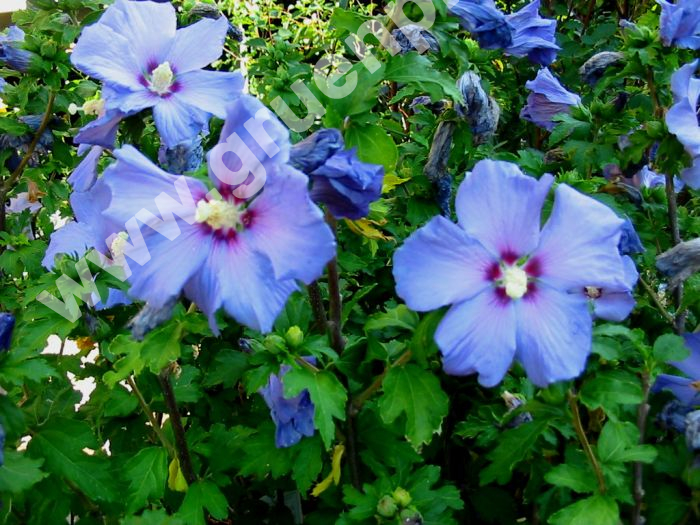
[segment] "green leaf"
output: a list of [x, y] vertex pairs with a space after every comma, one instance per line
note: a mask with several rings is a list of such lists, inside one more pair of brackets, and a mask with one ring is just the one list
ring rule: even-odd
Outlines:
[[487, 455], [492, 463], [482, 470], [480, 476], [480, 482], [482, 486], [496, 481], [500, 484], [505, 484], [510, 480], [514, 467], [531, 452], [540, 436], [550, 426], [547, 419], [534, 419], [533, 421], [525, 423], [516, 428], [507, 430], [501, 435], [498, 446]]
[[384, 129], [376, 125], [368, 126], [352, 125], [344, 132], [344, 139], [347, 147], [358, 147], [358, 156], [362, 161], [375, 164], [382, 164], [387, 172], [394, 172], [398, 158], [398, 150], [393, 140]]
[[321, 471], [323, 466], [322, 451], [321, 443], [317, 436], [313, 438], [302, 439], [300, 443], [294, 447], [298, 450], [298, 454], [293, 464], [292, 477], [296, 482], [300, 492], [303, 494], [309, 490]]
[[448, 74], [433, 68], [433, 64], [426, 56], [415, 53], [408, 53], [395, 55], [389, 59], [384, 76], [386, 80], [415, 85], [419, 87], [434, 100], [438, 100], [446, 96], [451, 98], [455, 101], [462, 101], [462, 96], [456, 85], [456, 81]]
[[330, 448], [335, 436], [335, 425], [333, 418], [345, 421], [345, 405], [347, 401], [347, 392], [336, 376], [332, 373], [324, 370], [316, 373], [305, 368], [299, 368], [291, 369], [284, 377], [285, 396], [290, 397], [300, 394], [304, 389], [308, 389], [310, 396], [315, 408], [314, 415], [315, 425], [318, 429], [326, 448]]
[[657, 338], [653, 347], [653, 355], [656, 360], [660, 362], [677, 361], [681, 361], [685, 359], [689, 356], [690, 352], [685, 343], [683, 338], [677, 335], [671, 334], [664, 334]]
[[404, 366], [391, 368], [383, 381], [383, 394], [379, 401], [380, 414], [385, 424], [390, 424], [404, 412], [407, 419], [405, 433], [408, 439], [414, 447], [418, 447], [425, 443], [429, 443], [434, 433], [440, 430], [443, 418], [448, 414], [449, 399], [441, 387], [439, 379], [433, 374], [424, 370], [415, 364], [408, 364]]
[[133, 513], [143, 507], [150, 500], [156, 500], [163, 497], [167, 478], [167, 453], [164, 449], [157, 447], [148, 447], [141, 450], [124, 465], [125, 476], [130, 480], [127, 512]]
[[183, 521], [176, 517], [170, 516], [162, 509], [156, 510], [145, 510], [141, 516], [131, 516], [126, 518], [120, 522], [120, 525], [187, 525]]
[[419, 323], [419, 318], [417, 314], [402, 304], [394, 308], [389, 309], [385, 312], [373, 314], [365, 324], [364, 328], [366, 332], [373, 330], [380, 330], [388, 328], [400, 328], [412, 331], [415, 330]]
[[214, 519], [223, 520], [228, 516], [228, 504], [225, 497], [214, 483], [207, 481], [198, 481], [190, 486], [178, 511], [177, 516], [189, 525], [206, 525], [204, 513], [205, 508]]
[[180, 345], [180, 341], [182, 337], [183, 330], [181, 322], [175, 321], [167, 324], [149, 333], [145, 338], [141, 347], [141, 356], [145, 363], [154, 374], [158, 374], [165, 366], [179, 358], [181, 349]]
[[94, 500], [105, 501], [116, 501], [119, 497], [116, 489], [114, 475], [110, 472], [108, 461], [103, 456], [85, 454], [84, 448], [98, 449], [99, 445], [94, 436], [90, 427], [84, 422], [61, 418], [56, 418], [42, 427], [33, 437], [28, 446], [29, 453], [34, 457], [43, 456], [48, 470], [72, 481], [85, 495]]
[[551, 516], [547, 522], [551, 525], [617, 525], [620, 523], [618, 506], [615, 500], [609, 497], [600, 495], [595, 495], [568, 506], [560, 510]]
[[211, 367], [207, 372], [203, 382], [203, 386], [210, 387], [221, 384], [226, 388], [232, 388], [240, 380], [248, 365], [248, 357], [245, 353], [226, 348], [219, 351]]
[[611, 420], [606, 423], [601, 432], [597, 445], [598, 455], [603, 463], [608, 463], [632, 461], [637, 461], [647, 463], [652, 462], [656, 457], [657, 453], [654, 447], [650, 445], [638, 445], [639, 437], [639, 431], [636, 425], [630, 422], [620, 422]]
[[566, 464], [560, 464], [545, 474], [544, 479], [549, 483], [556, 486], [568, 488], [576, 492], [580, 493], [595, 492], [597, 484], [589, 469], [583, 469], [577, 466]]
[[637, 404], [643, 401], [643, 397], [642, 388], [639, 379], [633, 374], [629, 372], [620, 370], [609, 370], [600, 372], [590, 380], [585, 383], [581, 389], [580, 396], [581, 401], [590, 409], [595, 409], [601, 407], [607, 411], [613, 409], [620, 404]]
[[48, 475], [39, 468], [44, 464], [44, 459], [33, 459], [21, 453], [8, 449], [5, 453], [5, 463], [0, 469], [0, 493], [7, 492], [18, 494], [30, 488]]

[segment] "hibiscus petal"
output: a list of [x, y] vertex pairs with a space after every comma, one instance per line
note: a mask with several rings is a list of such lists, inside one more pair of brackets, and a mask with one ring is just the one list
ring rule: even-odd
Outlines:
[[229, 25], [228, 20], [223, 16], [215, 20], [206, 18], [188, 26], [177, 30], [170, 49], [167, 54], [167, 59], [178, 75], [191, 71], [203, 68], [215, 61], [221, 55]]
[[142, 73], [136, 58], [131, 50], [128, 40], [108, 27], [98, 24], [85, 27], [71, 54], [71, 62], [83, 72], [105, 82], [117, 84], [133, 90], [143, 89], [139, 82]]
[[460, 227], [441, 216], [437, 216], [410, 236], [395, 253], [393, 270], [397, 293], [410, 308], [419, 311], [426, 311], [474, 297], [490, 285], [488, 273], [498, 262], [478, 242], [470, 238]]
[[572, 290], [579, 290], [587, 286], [595, 286], [601, 288], [624, 289], [625, 285], [624, 264], [618, 250], [618, 246], [624, 221], [616, 216], [607, 206], [563, 184], [557, 187], [554, 206], [550, 217], [541, 234], [539, 245], [530, 260], [536, 261], [542, 280], [557, 289]]
[[214, 242], [211, 264], [215, 265], [220, 286], [224, 308], [236, 321], [260, 332], [269, 332], [272, 328], [275, 320], [284, 307], [290, 294], [299, 288], [293, 280], [280, 281], [275, 278], [271, 263], [263, 255], [255, 253], [240, 238], [230, 242]]
[[51, 236], [49, 245], [42, 261], [42, 266], [49, 270], [53, 269], [55, 265], [55, 256], [62, 254], [72, 255], [76, 257], [82, 257], [88, 250], [94, 246], [95, 240], [90, 225], [74, 222], [69, 222], [61, 228], [53, 232]]
[[[110, 28], [117, 34], [122, 35], [126, 38], [134, 55], [138, 60], [138, 66], [143, 70], [150, 64], [159, 64], [164, 61], [165, 54], [170, 47], [176, 33], [177, 16], [174, 8], [170, 2], [136, 2], [128, 0], [117, 0], [112, 6], [108, 8], [95, 26], [99, 26], [103, 29]], [[110, 41], [106, 41], [104, 45], [110, 45]]]
[[254, 200], [249, 209], [251, 223], [242, 235], [254, 250], [265, 254], [271, 263], [275, 278], [280, 280], [291, 279], [298, 279], [308, 284], [318, 278], [323, 272], [325, 266], [336, 254], [335, 240], [332, 232], [324, 220], [321, 210], [310, 200], [307, 189], [307, 177], [289, 166], [284, 173], [271, 178], [260, 195]]
[[449, 310], [441, 322], [435, 334], [435, 340], [443, 354], [443, 368], [447, 374], [460, 375], [479, 374], [478, 380], [480, 384], [489, 387], [494, 386], [501, 381], [511, 364], [516, 348], [515, 325], [515, 312], [512, 302], [505, 301], [496, 294], [495, 290], [490, 289], [470, 299], [455, 305]]
[[161, 98], [153, 108], [153, 113], [156, 127], [167, 147], [173, 147], [179, 143], [191, 139], [206, 128], [209, 118], [209, 114], [195, 107], [191, 106], [179, 98], [176, 94], [167, 98]]
[[201, 70], [178, 75], [177, 82], [178, 89], [175, 96], [180, 101], [222, 118], [226, 118], [226, 108], [233, 100], [241, 94], [244, 86], [243, 76], [238, 72], [228, 72]]
[[530, 380], [537, 386], [544, 387], [552, 382], [575, 378], [583, 371], [591, 348], [592, 321], [585, 298], [578, 294], [566, 294], [545, 286], [538, 286], [536, 290], [528, 294], [516, 303], [517, 319], [517, 352], [516, 357], [523, 365]]
[[[159, 168], [132, 146], [126, 146], [113, 152], [118, 161], [106, 169], [102, 178], [112, 191], [112, 200], [105, 214], [123, 225], [143, 209], [157, 216], [161, 216], [161, 212], [171, 211], [188, 220], [194, 217], [196, 202], [206, 195], [207, 188], [201, 181], [188, 177], [171, 175]], [[164, 193], [173, 200], [160, 198], [160, 207], [155, 198]], [[182, 191], [189, 190], [189, 197], [185, 194], [181, 197], [178, 192], [178, 188]]]
[[182, 233], [172, 240], [152, 230], [144, 231], [144, 243], [134, 243], [135, 249], [126, 256], [136, 261], [144, 259], [148, 260], [142, 266], [135, 262], [128, 262], [133, 275], [128, 278], [131, 285], [129, 292], [131, 296], [147, 302], [154, 308], [159, 308], [179, 295], [185, 284], [198, 271], [209, 255], [211, 240], [211, 235], [199, 225], [187, 225], [182, 221], [178, 221]]
[[75, 191], [81, 192], [86, 191], [94, 184], [97, 179], [97, 165], [105, 148], [98, 146], [93, 146], [73, 172], [68, 179], [68, 181]]
[[700, 403], [700, 393], [691, 384], [693, 380], [668, 374], [660, 374], [657, 378], [652, 391], [657, 392], [665, 390], [671, 391], [673, 394], [682, 404], [691, 406]]
[[553, 179], [551, 175], [544, 175], [540, 180], [524, 175], [515, 164], [501, 161], [483, 160], [476, 164], [473, 170], [459, 187], [455, 205], [460, 226], [472, 237], [476, 239], [496, 257], [501, 257], [505, 254], [514, 255], [516, 259], [527, 254], [535, 248], [539, 239], [540, 215], [543, 203]]
[[220, 331], [216, 322], [215, 314], [222, 305], [221, 293], [218, 279], [215, 268], [206, 262], [190, 279], [186, 284], [184, 288], [185, 296], [194, 302], [207, 317], [209, 322], [209, 325], [215, 335], [219, 335]]
[[684, 360], [670, 363], [692, 379], [700, 382], [700, 333], [690, 333], [684, 335], [685, 342], [687, 347], [691, 352], [689, 356]]
[[669, 131], [676, 135], [685, 148], [692, 157], [700, 156], [700, 126], [698, 122], [696, 106], [700, 97], [700, 79], [693, 76], [700, 63], [700, 58], [681, 67], [672, 75], [671, 82], [675, 103], [668, 111], [666, 115], [666, 121]]
[[638, 279], [638, 273], [632, 259], [625, 255], [623, 258], [625, 282], [623, 288], [614, 290], [604, 289], [600, 297], [594, 300], [594, 313], [596, 317], [616, 322], [626, 319], [634, 308], [636, 302], [631, 292], [635, 285]]

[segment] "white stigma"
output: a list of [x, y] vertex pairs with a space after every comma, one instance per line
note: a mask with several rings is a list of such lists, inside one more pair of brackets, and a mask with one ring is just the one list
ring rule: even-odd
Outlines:
[[151, 90], [159, 95], [163, 95], [168, 94], [173, 83], [174, 75], [172, 70], [168, 61], [166, 61], [159, 65], [152, 71], [149, 86]]
[[129, 236], [127, 232], [121, 230], [114, 238], [110, 246], [110, 251], [115, 259], [122, 258], [125, 252], [125, 248], [127, 244], [127, 241]]
[[520, 299], [527, 291], [528, 283], [527, 274], [521, 267], [515, 265], [509, 266], [503, 269], [503, 284], [505, 288], [506, 295], [512, 299]]
[[198, 202], [195, 215], [195, 221], [199, 223], [205, 223], [215, 230], [226, 228], [235, 229], [241, 224], [241, 209], [235, 204], [222, 200], [212, 200], [208, 201], [203, 199]]

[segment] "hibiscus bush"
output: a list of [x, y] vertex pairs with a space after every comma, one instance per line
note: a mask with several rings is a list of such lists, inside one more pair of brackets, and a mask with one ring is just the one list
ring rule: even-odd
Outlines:
[[700, 524], [700, 192], [700, 1], [417, 0], [375, 4], [350, 0], [171, 0], [29, 0], [0, 33], [0, 522], [10, 524], [196, 525], [200, 524], [419, 525], [545, 523], [553, 525]]

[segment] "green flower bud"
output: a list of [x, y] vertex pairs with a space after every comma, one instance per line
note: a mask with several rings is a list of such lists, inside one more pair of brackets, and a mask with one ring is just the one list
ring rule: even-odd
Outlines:
[[285, 350], [286, 348], [285, 340], [281, 337], [275, 334], [271, 334], [266, 337], [264, 341], [264, 346], [266, 350], [273, 354], [277, 354]]
[[291, 348], [295, 348], [299, 347], [302, 343], [304, 338], [304, 333], [299, 327], [295, 325], [288, 329], [285, 335], [285, 339], [287, 343]]
[[387, 495], [381, 498], [376, 507], [377, 513], [381, 516], [389, 518], [394, 516], [397, 512], [398, 508], [392, 497]]
[[394, 500], [399, 506], [404, 507], [408, 507], [412, 500], [412, 498], [409, 492], [401, 487], [398, 487], [392, 494]]

